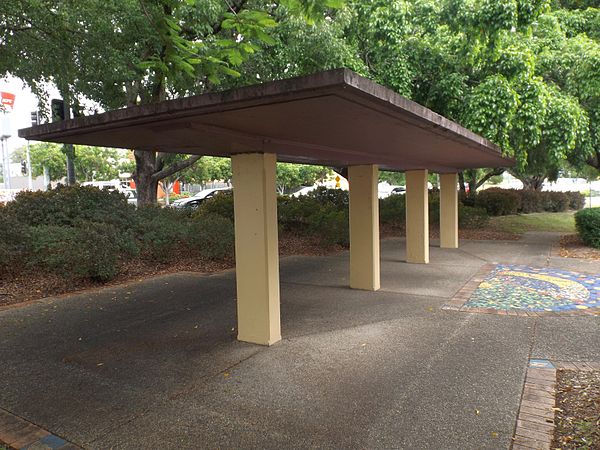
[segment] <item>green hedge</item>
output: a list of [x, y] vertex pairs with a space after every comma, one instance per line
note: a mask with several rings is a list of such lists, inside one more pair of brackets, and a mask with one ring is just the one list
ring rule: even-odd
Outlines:
[[495, 188], [490, 188], [477, 193], [474, 204], [475, 207], [485, 209], [489, 215], [494, 216], [517, 214], [521, 207], [521, 196], [513, 190], [506, 190]]
[[575, 215], [576, 228], [580, 237], [585, 244], [595, 248], [600, 248], [600, 208], [592, 208], [588, 209], [579, 210]]
[[578, 192], [558, 192], [491, 188], [466, 196], [462, 196], [462, 204], [470, 206], [475, 206], [486, 209], [490, 215], [496, 216], [522, 213], [526, 214], [530, 213], [545, 212], [563, 212], [570, 209], [575, 210], [581, 209], [585, 204], [585, 199], [584, 195]]

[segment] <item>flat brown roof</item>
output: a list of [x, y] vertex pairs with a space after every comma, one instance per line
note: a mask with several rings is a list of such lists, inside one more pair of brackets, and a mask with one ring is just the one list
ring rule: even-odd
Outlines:
[[19, 130], [19, 136], [30, 140], [220, 156], [249, 152], [263, 152], [276, 153], [280, 161], [342, 166], [362, 164], [377, 164], [383, 169], [397, 170], [426, 169], [443, 173], [469, 168], [513, 166], [514, 160], [502, 156], [500, 148], [486, 139], [424, 107], [347, 69], [337, 69], [308, 76], [265, 83], [218, 93], [212, 93], [128, 108]]

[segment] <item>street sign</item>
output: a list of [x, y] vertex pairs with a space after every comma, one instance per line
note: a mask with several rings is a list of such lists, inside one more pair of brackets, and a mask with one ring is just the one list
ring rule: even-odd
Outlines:
[[0, 109], [1, 109], [7, 112], [11, 112], [13, 110], [14, 106], [15, 98], [15, 94], [0, 91]]

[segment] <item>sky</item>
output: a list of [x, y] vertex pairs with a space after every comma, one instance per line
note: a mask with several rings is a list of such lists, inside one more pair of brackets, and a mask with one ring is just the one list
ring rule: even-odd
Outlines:
[[[26, 128], [31, 126], [31, 118], [30, 114], [38, 109], [38, 100], [28, 87], [18, 78], [10, 77], [0, 79], [0, 91], [15, 94], [14, 110], [10, 114], [11, 136], [7, 141], [10, 153], [15, 149], [25, 145], [26, 141], [18, 137], [18, 130], [21, 128]], [[60, 98], [58, 93], [55, 89], [50, 91], [52, 98]]]

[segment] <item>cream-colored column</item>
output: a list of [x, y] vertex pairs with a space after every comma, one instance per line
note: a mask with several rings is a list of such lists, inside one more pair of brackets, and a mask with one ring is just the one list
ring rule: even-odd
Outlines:
[[458, 192], [457, 188], [458, 174], [453, 173], [447, 174], [440, 174], [440, 248], [458, 248]]
[[350, 243], [350, 288], [377, 291], [380, 287], [380, 258], [379, 235], [378, 167], [373, 165], [362, 165], [358, 166], [349, 166], [348, 173], [350, 192], [349, 199]]
[[428, 212], [428, 187], [427, 183], [428, 171], [424, 169], [422, 170], [413, 170], [405, 172], [406, 178], [406, 238], [407, 262], [412, 263], [429, 263], [429, 235]]
[[235, 238], [238, 334], [238, 340], [270, 346], [281, 339], [280, 322], [280, 300], [276, 184], [276, 154], [267, 154], [251, 153], [232, 155], [234, 193]]

